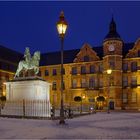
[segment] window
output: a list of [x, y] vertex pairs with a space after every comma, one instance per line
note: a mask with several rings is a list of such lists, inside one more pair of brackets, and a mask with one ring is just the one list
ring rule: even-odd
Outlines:
[[56, 82], [53, 82], [52, 86], [52, 90], [57, 90]]
[[137, 62], [132, 62], [131, 65], [131, 71], [133, 72], [137, 71]]
[[131, 79], [131, 84], [132, 86], [136, 86], [137, 84], [137, 77], [135, 76], [134, 75]]
[[72, 75], [76, 75], [77, 73], [77, 69], [78, 68], [74, 67], [72, 69]]
[[133, 91], [131, 101], [134, 103], [138, 102], [137, 101], [137, 94], [138, 93], [134, 92]]
[[86, 74], [86, 67], [85, 66], [81, 66], [81, 74]]
[[45, 70], [45, 76], [48, 76], [49, 75], [49, 71], [47, 70]]
[[94, 88], [95, 83], [94, 78], [90, 78], [89, 81], [89, 88]]
[[72, 88], [76, 88], [77, 86], [77, 81], [78, 80], [74, 79], [72, 81]]
[[123, 87], [127, 87], [128, 85], [128, 77], [124, 76], [126, 77], [123, 77]]
[[95, 69], [94, 65], [91, 65], [90, 68], [90, 73], [95, 73]]
[[53, 69], [53, 75], [52, 73], [53, 77], [55, 75], [57, 75], [57, 73], [56, 69]]
[[123, 103], [127, 103], [128, 99], [127, 93], [123, 93]]
[[109, 64], [111, 69], [115, 69], [115, 62], [114, 61], [110, 61]]
[[81, 87], [84, 88], [86, 87], [86, 79], [82, 79], [81, 83]]
[[102, 72], [103, 70], [103, 65], [101, 63], [99, 66], [99, 72]]
[[89, 56], [84, 56], [84, 62], [89, 62]]
[[128, 69], [128, 63], [123, 63], [123, 70], [125, 73]]
[[98, 81], [96, 77], [95, 80], [95, 88], [98, 88]]
[[102, 78], [99, 82], [99, 87], [102, 88], [103, 86], [103, 82]]

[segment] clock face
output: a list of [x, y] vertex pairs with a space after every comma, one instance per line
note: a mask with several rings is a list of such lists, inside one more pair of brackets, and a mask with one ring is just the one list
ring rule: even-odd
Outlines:
[[114, 51], [115, 49], [116, 48], [112, 45], [111, 45], [108, 47], [109, 51]]

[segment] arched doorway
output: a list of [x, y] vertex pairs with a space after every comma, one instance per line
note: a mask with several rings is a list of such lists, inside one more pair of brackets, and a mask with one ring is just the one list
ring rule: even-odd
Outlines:
[[109, 106], [110, 110], [114, 110], [114, 101], [110, 101], [109, 104]]
[[104, 103], [105, 99], [104, 96], [98, 96], [96, 99], [97, 103], [96, 104], [96, 108], [100, 110], [104, 109], [103, 108]]

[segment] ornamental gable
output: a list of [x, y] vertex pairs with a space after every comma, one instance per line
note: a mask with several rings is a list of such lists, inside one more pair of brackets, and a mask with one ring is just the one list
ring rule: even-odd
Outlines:
[[73, 62], [87, 62], [100, 60], [99, 56], [97, 56], [97, 54], [92, 48], [89, 44], [85, 43], [80, 50], [80, 51], [76, 56], [76, 57]]
[[129, 51], [126, 56], [126, 58], [131, 58], [140, 57], [140, 37], [135, 43], [134, 47], [131, 49]]

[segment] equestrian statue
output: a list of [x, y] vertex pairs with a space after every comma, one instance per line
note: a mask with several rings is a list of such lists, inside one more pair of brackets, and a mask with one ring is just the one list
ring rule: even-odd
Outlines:
[[33, 56], [31, 56], [30, 51], [31, 50], [27, 47], [26, 47], [24, 55], [25, 60], [21, 60], [18, 65], [17, 71], [16, 72], [14, 78], [19, 77], [20, 73], [23, 72], [27, 73], [28, 71], [33, 70], [34, 70], [35, 75], [37, 75], [39, 72], [39, 66], [40, 56], [40, 52], [38, 51], [35, 52]]

